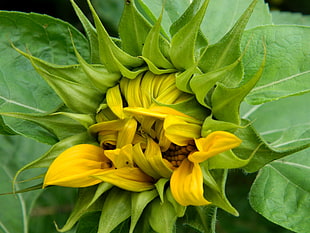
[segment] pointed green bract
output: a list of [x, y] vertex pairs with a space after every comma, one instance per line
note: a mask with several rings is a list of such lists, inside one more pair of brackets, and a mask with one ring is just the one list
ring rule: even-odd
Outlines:
[[131, 220], [130, 229], [129, 233], [132, 233], [145, 208], [152, 200], [158, 196], [158, 194], [156, 190], [149, 190], [151, 191], [147, 191], [138, 193], [132, 193], [131, 198], [131, 207], [132, 205], [131, 212]]
[[163, 68], [168, 69], [173, 67], [169, 60], [165, 57], [161, 50], [161, 46], [160, 43], [163, 43], [164, 39], [161, 37], [160, 33], [161, 25], [160, 25], [162, 18], [162, 13], [159, 18], [150, 31], [146, 37], [142, 52], [142, 56], [148, 59], [149, 60], [151, 60], [154, 65], [159, 68]]
[[72, 135], [72, 133], [74, 134], [78, 134], [84, 132], [86, 129], [80, 124], [78, 122], [71, 119], [65, 116], [59, 115], [51, 115], [53, 114], [47, 115], [30, 114], [16, 113], [0, 113], [0, 115], [13, 117], [34, 122], [45, 128], [51, 132], [53, 134], [60, 140]]
[[119, 34], [122, 42], [121, 46], [124, 51], [134, 56], [138, 56], [142, 54], [142, 49], [146, 38], [148, 34], [152, 27], [152, 26], [140, 13], [137, 9], [135, 2], [135, 0], [131, 0], [128, 4], [124, 4], [124, 9], [119, 25]]
[[206, 196], [206, 198], [212, 202], [210, 203], [212, 203], [217, 206], [232, 214], [232, 215], [239, 216], [239, 214], [237, 210], [231, 205], [227, 198], [225, 194], [225, 186], [227, 175], [227, 169], [218, 169], [214, 170], [211, 170], [210, 172], [216, 181], [220, 191], [217, 191], [207, 186], [206, 185], [204, 189]]
[[105, 199], [100, 218], [99, 224], [98, 233], [109, 233], [114, 229], [121, 223], [130, 217], [131, 211], [131, 193], [127, 191], [119, 189], [115, 187], [108, 193], [108, 194], [106, 199]]
[[90, 46], [91, 58], [91, 62], [96, 64], [100, 62], [98, 44], [97, 32], [96, 30], [88, 19], [74, 1], [75, 0], [70, 0], [71, 3], [84, 28], [86, 34], [89, 41]]
[[[127, 68], [138, 67], [144, 64], [142, 60], [136, 57], [133, 57], [126, 53], [117, 46], [110, 37], [105, 29], [102, 24], [99, 18], [91, 4], [89, 0], [88, 3], [93, 16], [97, 31], [98, 35], [99, 50], [99, 54], [101, 62], [105, 66], [107, 70], [113, 73], [117, 73], [121, 71], [120, 69], [130, 70]], [[120, 72], [123, 73], [125, 72]]]
[[188, 20], [186, 24], [176, 32], [172, 38], [171, 43], [170, 55], [173, 65], [179, 70], [185, 70], [193, 65], [196, 61], [195, 56], [195, 51], [197, 38], [199, 30], [201, 24], [207, 8], [209, 0], [205, 0], [202, 6], [195, 16]]
[[[242, 35], [246, 25], [257, 2], [257, 0], [254, 0], [248, 8], [243, 14], [231, 30], [217, 43], [209, 47], [203, 55], [203, 56], [200, 60], [199, 67], [205, 72], [209, 72], [217, 69], [231, 64], [237, 60], [241, 56], [240, 49], [240, 44]], [[242, 77], [242, 68], [241, 63], [231, 78], [226, 80], [225, 84], [230, 85], [235, 85], [239, 83]]]

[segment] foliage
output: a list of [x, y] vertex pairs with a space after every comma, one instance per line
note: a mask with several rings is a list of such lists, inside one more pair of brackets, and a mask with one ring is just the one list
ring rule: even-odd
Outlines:
[[[162, 29], [153, 27], [154, 35], [161, 30], [162, 40], [172, 38], [170, 47], [178, 47], [187, 42], [183, 35], [173, 37], [181, 27], [186, 35], [197, 36], [190, 29], [200, 27], [196, 47], [183, 53], [170, 54], [173, 66], [181, 70], [190, 69], [200, 45], [209, 44], [208, 50], [203, 54], [202, 58], [217, 57], [216, 61], [205, 59], [199, 60], [199, 66], [208, 75], [191, 77], [183, 73], [177, 86], [184, 91], [194, 93], [199, 103], [206, 107], [215, 106], [212, 110], [214, 115], [223, 122], [206, 121], [203, 127], [205, 133], [213, 127], [232, 131], [245, 142], [235, 150], [234, 164], [238, 162], [245, 172], [258, 172], [249, 195], [251, 207], [270, 221], [295, 232], [304, 232], [310, 227], [308, 214], [310, 195], [309, 181], [305, 179], [310, 167], [309, 158], [310, 130], [308, 105], [310, 85], [309, 57], [310, 51], [310, 38], [309, 18], [301, 15], [277, 12], [270, 13], [263, 1], [258, 2], [248, 23], [244, 25], [238, 19], [252, 1], [244, 0], [232, 5], [228, 0], [210, 1], [205, 17], [202, 10], [194, 17], [201, 18], [202, 24], [191, 24], [187, 27], [182, 27], [184, 22], [191, 22], [194, 10], [200, 7], [200, 1], [195, 1], [188, 10], [189, 1], [165, 1], [164, 12], [160, 1], [136, 0], [138, 10], [135, 14], [143, 15], [147, 21], [143, 21], [145, 32], [139, 31], [137, 38], [125, 38], [133, 28], [119, 28], [120, 37], [128, 39], [122, 45], [127, 52], [136, 55], [142, 51], [143, 56], [161, 62], [154, 65], [169, 68], [171, 64], [163, 58], [164, 49], [159, 47], [152, 54], [144, 48], [130, 46], [144, 33], [148, 44], [154, 46], [154, 41], [146, 37], [151, 24], [158, 24], [160, 16]], [[87, 76], [81, 74], [81, 64], [86, 64], [96, 60], [92, 41], [88, 43], [94, 32], [88, 25], [88, 38], [66, 22], [45, 15], [0, 11], [0, 54], [0, 132], [7, 136], [1, 136], [1, 193], [11, 192], [11, 184], [15, 172], [26, 164], [20, 171], [24, 180], [39, 176], [57, 155], [67, 147], [81, 141], [93, 141], [82, 132], [91, 119], [85, 113], [94, 109], [91, 100], [98, 106], [101, 99], [94, 100], [97, 94], [86, 96], [87, 91], [81, 87]], [[132, 214], [129, 210], [131, 202], [135, 201], [151, 217], [162, 211], [166, 213], [165, 221], [160, 221], [154, 216], [147, 225], [143, 218], [136, 217], [137, 230], [150, 233], [151, 228], [172, 232], [173, 228], [168, 220], [175, 221], [177, 208], [171, 200], [159, 206], [160, 198], [153, 200], [153, 192], [135, 198], [117, 188], [101, 185], [94, 197], [81, 191], [76, 206], [62, 231], [68, 229], [82, 216], [77, 227], [69, 232], [124, 232], [130, 229], [128, 218]], [[31, 214], [38, 203], [44, 203], [44, 196], [57, 196], [66, 191], [69, 205], [74, 193], [57, 188], [54, 193], [40, 190], [15, 194], [15, 196], [0, 196], [1, 204], [11, 207], [0, 215], [0, 229], [4, 232], [40, 232], [28, 225], [38, 223]], [[184, 216], [177, 221], [177, 231], [215, 231], [216, 207], [189, 207]], [[222, 187], [212, 201], [222, 208], [234, 214], [234, 210], [226, 198], [224, 190], [226, 171], [212, 170], [210, 177], [215, 177], [217, 187]], [[60, 89], [57, 79], [59, 75], [67, 78], [63, 89], [70, 87], [73, 93], [81, 93], [81, 103], [76, 103], [62, 93], [56, 95], [50, 86]], [[15, 183], [16, 190], [38, 185], [34, 180], [26, 185]], [[235, 77], [234, 81], [221, 78], [227, 70]], [[115, 212], [103, 212], [99, 215], [99, 210], [112, 209], [108, 205], [116, 205]], [[112, 221], [108, 224], [95, 225], [109, 217]], [[103, 10], [99, 1], [93, 1], [99, 11]], [[115, 14], [119, 14], [121, 7], [114, 5]], [[76, 136], [70, 137], [65, 133], [73, 130]], [[109, 24], [114, 29], [120, 18]], [[115, 76], [106, 77], [113, 85]], [[79, 115], [72, 115], [70, 110], [79, 111]], [[120, 59], [134, 61], [119, 54]], [[164, 198], [169, 200], [169, 192], [165, 192]], [[192, 53], [192, 57], [185, 58], [184, 54]], [[211, 96], [209, 90], [216, 84]], [[68, 113], [54, 115], [55, 111]], [[61, 219], [59, 226], [63, 226], [65, 220]], [[208, 77], [212, 84], [203, 81]], [[108, 189], [108, 194], [98, 199]], [[197, 220], [196, 215], [206, 217]], [[71, 76], [78, 78], [78, 84]], [[220, 165], [214, 159], [212, 164]], [[38, 159], [39, 155], [47, 151], [44, 155]], [[105, 33], [97, 29], [98, 34]], [[100, 43], [112, 43], [107, 40]], [[180, 56], [185, 59], [178, 62]], [[37, 73], [45, 78], [46, 83]], [[55, 145], [51, 148], [45, 144]], [[242, 15], [244, 22], [247, 16]]]

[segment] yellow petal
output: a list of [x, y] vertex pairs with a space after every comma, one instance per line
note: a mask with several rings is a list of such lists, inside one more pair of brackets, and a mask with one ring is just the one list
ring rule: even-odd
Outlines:
[[85, 187], [97, 184], [101, 182], [101, 180], [91, 177], [91, 175], [101, 172], [103, 168], [110, 169], [110, 162], [104, 154], [104, 150], [100, 147], [94, 145], [86, 144], [81, 144], [72, 147], [66, 150], [57, 157], [50, 166], [45, 176], [43, 187], [50, 185], [55, 185], [69, 187]]
[[168, 115], [170, 116], [167, 116], [164, 122], [164, 128], [166, 137], [172, 142], [180, 146], [185, 146], [187, 145], [189, 140], [193, 140], [194, 138], [198, 138], [200, 137], [201, 127], [200, 125], [192, 123], [189, 123], [184, 120], [179, 118], [172, 115]]
[[105, 170], [99, 173], [94, 175], [94, 177], [100, 179], [105, 182], [110, 183], [125, 190], [139, 192], [149, 190], [153, 188], [154, 188], [154, 186], [153, 182], [154, 182], [153, 178], [149, 176], [142, 172], [139, 168], [133, 167], [122, 167], [124, 168], [109, 170]]
[[149, 162], [145, 156], [142, 150], [141, 146], [141, 142], [138, 143], [133, 146], [134, 155], [133, 157], [134, 161], [140, 169], [150, 176], [156, 179], [159, 179], [160, 177], [160, 175], [154, 170]]
[[133, 155], [132, 157], [133, 151], [132, 146], [131, 144], [127, 144], [127, 145], [121, 148], [122, 149], [109, 150], [105, 150], [105, 155], [111, 160], [113, 164], [116, 168], [128, 167], [132, 167], [134, 166], [133, 159]]
[[207, 159], [220, 153], [231, 149], [237, 147], [241, 144], [242, 141], [238, 137], [233, 134], [223, 131], [215, 131], [208, 135], [207, 137], [203, 138], [195, 139], [196, 146], [199, 151], [192, 153], [188, 156], [188, 159], [193, 162], [199, 163], [204, 161]]
[[131, 144], [134, 138], [136, 132], [137, 126], [137, 122], [135, 119], [131, 118], [127, 118], [123, 127], [122, 130], [119, 131], [118, 135], [117, 144], [116, 144], [118, 148], [120, 148], [128, 144]]
[[184, 206], [193, 205], [197, 206], [210, 204], [210, 202], [205, 199], [203, 195], [203, 179], [202, 172], [198, 163], [191, 163], [188, 159], [184, 159], [181, 164], [173, 173], [170, 180], [170, 186], [172, 194], [175, 200], [180, 204]]
[[163, 160], [161, 151], [159, 145], [155, 142], [149, 137], [148, 137], [146, 150], [145, 151], [144, 153], [147, 160], [151, 166], [160, 176], [161, 177], [169, 178], [171, 176], [172, 172], [171, 167], [166, 165], [168, 164]]
[[122, 97], [120, 92], [119, 85], [112, 87], [107, 90], [106, 99], [107, 103], [109, 107], [115, 115], [121, 119], [123, 119], [124, 118], [123, 105]]

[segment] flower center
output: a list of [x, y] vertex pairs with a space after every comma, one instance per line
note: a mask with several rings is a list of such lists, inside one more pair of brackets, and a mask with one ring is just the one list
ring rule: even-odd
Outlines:
[[162, 152], [162, 157], [170, 162], [175, 168], [179, 167], [184, 159], [188, 157], [188, 155], [192, 152], [197, 151], [194, 140], [190, 140], [187, 146], [180, 146], [173, 143], [172, 142], [168, 150], [164, 152]]

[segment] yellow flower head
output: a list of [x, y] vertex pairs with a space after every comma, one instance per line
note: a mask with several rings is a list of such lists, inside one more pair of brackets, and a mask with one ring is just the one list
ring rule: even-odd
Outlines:
[[106, 98], [108, 107], [101, 110], [97, 116], [97, 123], [89, 127], [89, 132], [98, 138], [99, 146], [84, 144], [75, 146], [65, 151], [52, 163], [45, 177], [44, 186], [51, 185], [57, 185], [73, 187], [82, 187], [89, 186], [103, 182], [107, 182], [126, 190], [138, 192], [153, 189], [155, 182], [161, 178], [169, 178], [172, 195], [178, 203], [185, 206], [190, 205], [205, 205], [210, 203], [203, 197], [203, 175], [199, 164], [211, 157], [240, 145], [241, 140], [232, 134], [224, 131], [216, 131], [211, 133], [206, 137], [201, 137], [201, 121], [194, 118], [168, 106], [174, 105], [181, 101], [186, 100], [191, 97], [175, 88], [175, 78], [173, 74], [161, 76], [148, 72], [131, 81], [125, 77], [121, 80], [120, 84], [108, 90]]

